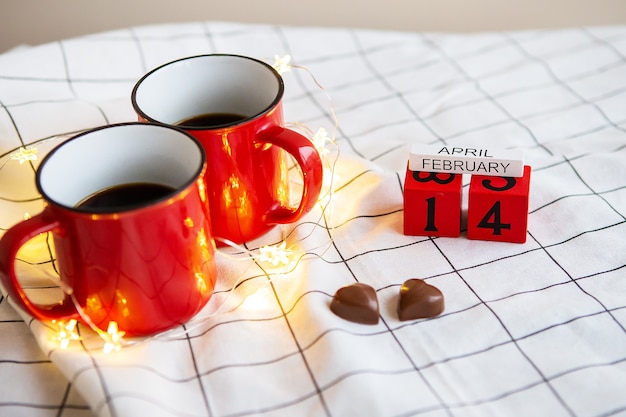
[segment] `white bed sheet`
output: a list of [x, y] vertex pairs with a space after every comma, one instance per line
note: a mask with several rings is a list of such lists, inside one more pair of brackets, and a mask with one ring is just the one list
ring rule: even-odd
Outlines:
[[[242, 24], [231, 22], [193, 22], [182, 24], [147, 26], [91, 35], [0, 54], [0, 231], [43, 207], [34, 185], [34, 172], [43, 155], [75, 132], [96, 126], [136, 119], [130, 104], [130, 90], [140, 76], [157, 65], [184, 56], [216, 52], [249, 55], [270, 62], [290, 54], [293, 66], [286, 74], [285, 119], [315, 131], [323, 127], [336, 142], [326, 157], [334, 168], [331, 205], [316, 209], [297, 225], [279, 228], [247, 246], [250, 253], [223, 249], [218, 256], [219, 286], [209, 305], [187, 326], [104, 355], [101, 340], [82, 324], [77, 328], [82, 339], [60, 349], [52, 326], [15, 313], [11, 300], [0, 295], [0, 415], [25, 416], [346, 416], [595, 416], [626, 415], [626, 50], [626, 26], [472, 34], [419, 33]], [[406, 236], [402, 233], [404, 173], [411, 143], [523, 149], [532, 172], [527, 243], [521, 244], [467, 240], [464, 230], [459, 239]], [[395, 311], [400, 285], [408, 278], [421, 278], [442, 290], [447, 304], [443, 314], [433, 319], [400, 322]], [[340, 287], [359, 281], [375, 287], [380, 303], [380, 324], [369, 326], [347, 322], [329, 311], [330, 299]], [[52, 292], [46, 275], [52, 270], [45, 241], [33, 243], [20, 264], [22, 276], [40, 297]], [[278, 244], [284, 237], [293, 253], [289, 266], [276, 270], [250, 257], [262, 246]], [[37, 149], [37, 159], [21, 163], [15, 157], [20, 148]], [[464, 179], [464, 212], [467, 207], [468, 177]]]

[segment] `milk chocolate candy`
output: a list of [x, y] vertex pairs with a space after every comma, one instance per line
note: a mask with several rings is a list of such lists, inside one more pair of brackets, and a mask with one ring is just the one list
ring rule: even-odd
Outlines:
[[330, 308], [336, 315], [352, 322], [363, 324], [377, 324], [379, 319], [379, 306], [375, 290], [369, 285], [361, 283], [356, 283], [341, 288], [336, 292], [331, 303]]
[[400, 296], [398, 306], [398, 316], [401, 321], [434, 317], [442, 313], [444, 309], [444, 299], [443, 295], [439, 289], [426, 283], [420, 279], [410, 279], [404, 282], [400, 290]]

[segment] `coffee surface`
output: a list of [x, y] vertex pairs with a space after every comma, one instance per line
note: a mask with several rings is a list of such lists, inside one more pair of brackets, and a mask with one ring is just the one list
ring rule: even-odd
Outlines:
[[195, 116], [181, 121], [175, 124], [182, 127], [206, 127], [208, 128], [218, 126], [233, 124], [246, 119], [246, 116], [233, 113], [209, 113]]
[[175, 189], [166, 185], [150, 183], [130, 183], [128, 184], [123, 184], [102, 190], [88, 197], [79, 203], [76, 207], [92, 211], [110, 211], [149, 204], [172, 193]]

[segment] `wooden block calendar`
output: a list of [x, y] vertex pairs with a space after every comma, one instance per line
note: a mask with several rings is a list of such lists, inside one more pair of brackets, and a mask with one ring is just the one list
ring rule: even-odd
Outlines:
[[522, 243], [526, 241], [531, 167], [524, 164], [523, 153], [515, 151], [457, 147], [414, 145], [411, 149], [405, 177], [404, 198], [404, 234], [409, 235], [451, 237], [460, 237], [462, 194], [462, 175], [471, 175], [468, 206], [468, 223], [467, 238], [472, 239]]

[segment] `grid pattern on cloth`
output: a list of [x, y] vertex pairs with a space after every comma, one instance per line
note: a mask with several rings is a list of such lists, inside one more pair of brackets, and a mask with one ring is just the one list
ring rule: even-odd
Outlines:
[[[337, 114], [336, 140], [341, 152], [335, 165], [332, 210], [314, 210], [296, 225], [280, 227], [247, 246], [250, 250], [280, 241], [283, 236], [304, 255], [279, 274], [236, 250], [217, 257], [219, 276], [216, 294], [198, 317], [166, 338], [154, 338], [105, 356], [91, 330], [79, 324], [82, 339], [63, 351], [52, 340], [51, 326], [15, 312], [8, 297], [0, 297], [0, 415], [57, 416], [246, 416], [250, 415], [473, 416], [502, 415], [605, 416], [626, 414], [626, 132], [626, 26], [473, 34], [415, 33], [240, 24], [228, 22], [201, 22], [137, 27], [11, 51], [0, 56], [0, 230], [5, 230], [28, 214], [40, 211], [43, 204], [32, 183], [40, 157], [72, 134], [98, 125], [135, 120], [129, 97], [134, 82], [149, 69], [179, 57], [208, 53], [236, 53], [270, 61], [276, 56], [292, 55], [294, 68], [285, 74], [285, 120], [334, 132], [333, 112]], [[402, 235], [403, 181], [409, 146], [414, 143], [523, 149], [532, 171], [527, 243], [515, 244], [467, 240], [464, 230], [460, 238], [431, 238]], [[342, 320], [328, 309], [335, 290], [356, 281], [375, 287], [380, 304], [380, 323], [370, 327]], [[396, 310], [400, 285], [408, 278], [421, 278], [442, 290], [447, 304], [443, 314], [430, 320], [398, 321]], [[26, 287], [38, 298], [54, 297], [48, 278], [53, 267], [45, 236], [17, 262]], [[12, 158], [19, 149], [37, 148], [37, 159], [22, 163]], [[464, 211], [469, 180], [464, 178]]]

